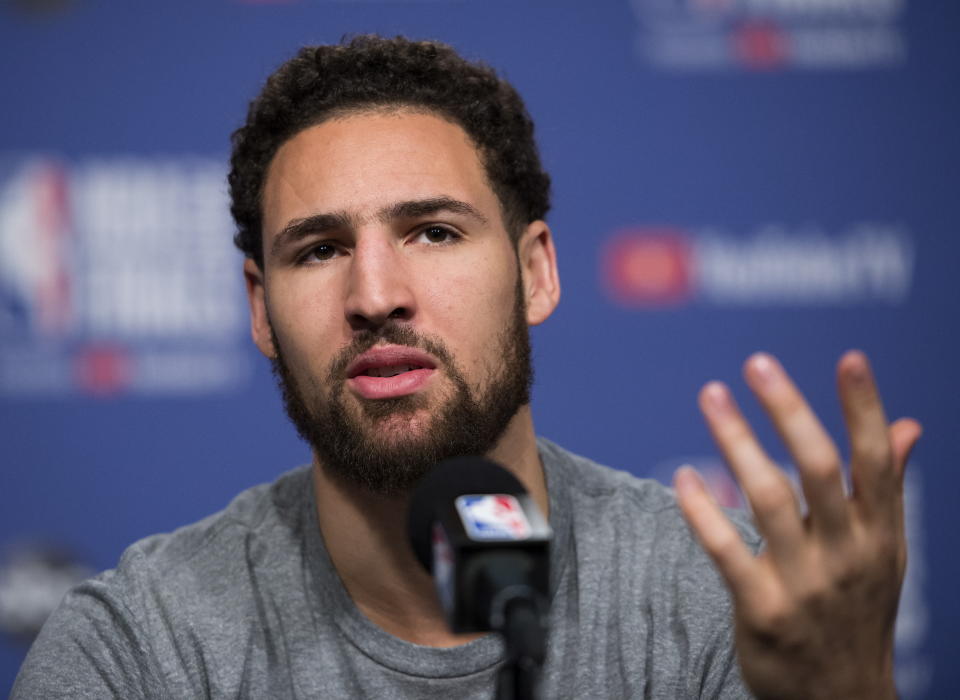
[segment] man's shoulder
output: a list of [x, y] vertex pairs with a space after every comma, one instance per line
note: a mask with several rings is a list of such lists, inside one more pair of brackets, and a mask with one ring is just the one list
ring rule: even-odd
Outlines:
[[[302, 529], [309, 527], [310, 473], [306, 467], [286, 473], [271, 484], [264, 484], [242, 491], [224, 510], [169, 533], [150, 536], [127, 547], [116, 567], [82, 583], [69, 592], [47, 622], [31, 650], [18, 678], [13, 697], [110, 697], [117, 686], [129, 690], [131, 696], [189, 697], [192, 689], [215, 683], [218, 669], [232, 668], [230, 659], [243, 658], [244, 644], [264, 644], [263, 639], [248, 641], [257, 631], [258, 593], [264, 588], [277, 589], [276, 578], [287, 580], [301, 548]], [[303, 609], [283, 599], [284, 609], [295, 607], [294, 616]]]
[[244, 545], [261, 538], [271, 538], [302, 527], [303, 503], [309, 498], [310, 480], [309, 467], [300, 467], [282, 474], [275, 482], [259, 484], [237, 494], [225, 508], [198, 521], [178, 528], [171, 532], [152, 535], [131, 544], [121, 557], [118, 569], [135, 559], [140, 567], [145, 565], [161, 574], [169, 574], [193, 563], [226, 557], [232, 554], [229, 544]]
[[310, 468], [302, 467], [283, 474], [274, 482], [257, 485], [241, 492], [221, 511], [167, 533], [151, 535], [132, 544], [124, 551], [116, 567], [78, 586], [66, 600], [94, 598], [126, 615], [146, 621], [174, 616], [204, 620], [216, 615], [218, 610], [228, 611], [250, 596], [258, 571], [265, 573], [288, 566], [291, 552], [299, 552], [308, 514], [304, 504], [310, 497]]

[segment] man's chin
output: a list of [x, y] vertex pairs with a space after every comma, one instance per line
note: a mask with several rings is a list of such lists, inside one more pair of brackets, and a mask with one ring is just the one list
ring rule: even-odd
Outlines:
[[387, 447], [393, 445], [397, 447], [421, 444], [427, 440], [434, 430], [434, 416], [428, 409], [419, 409], [411, 411], [393, 411], [374, 417], [366, 415], [357, 421], [359, 432], [363, 434], [369, 442]]
[[437, 463], [450, 456], [451, 437], [437, 426], [433, 416], [425, 412], [412, 414], [394, 414], [373, 420], [365, 420], [333, 439], [313, 445], [315, 454], [326, 473], [346, 485], [358, 487], [369, 493], [387, 497], [402, 497], [409, 493]]
[[436, 412], [438, 408], [436, 399], [432, 400], [426, 393], [419, 393], [385, 399], [367, 399], [356, 395], [351, 392], [345, 392], [350, 399], [342, 402], [344, 410], [348, 411], [355, 419], [360, 420], [364, 419], [373, 420], [391, 419], [395, 417], [412, 417], [419, 413]]

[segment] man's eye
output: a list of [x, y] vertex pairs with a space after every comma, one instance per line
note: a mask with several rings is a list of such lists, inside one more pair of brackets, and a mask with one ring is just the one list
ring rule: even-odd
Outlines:
[[337, 249], [334, 245], [325, 243], [314, 246], [310, 249], [304, 257], [305, 261], [317, 260], [324, 261], [334, 258], [338, 253]]
[[422, 237], [427, 242], [436, 244], [443, 243], [448, 243], [460, 237], [455, 231], [443, 226], [434, 225], [422, 229], [418, 237]]

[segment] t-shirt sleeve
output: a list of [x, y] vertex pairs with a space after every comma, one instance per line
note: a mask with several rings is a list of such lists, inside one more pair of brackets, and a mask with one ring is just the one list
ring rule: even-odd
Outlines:
[[158, 674], [134, 614], [108, 585], [114, 572], [107, 572], [98, 577], [83, 583], [71, 590], [45, 624], [30, 650], [14, 684], [11, 696], [14, 700], [42, 698], [118, 698], [131, 699], [164, 697]]

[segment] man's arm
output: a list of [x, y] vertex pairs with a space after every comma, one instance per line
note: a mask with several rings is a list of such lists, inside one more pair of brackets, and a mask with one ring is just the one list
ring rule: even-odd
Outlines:
[[773, 357], [761, 354], [751, 357], [745, 367], [745, 379], [774, 423], [797, 465], [808, 510], [804, 515], [786, 475], [767, 456], [724, 385], [710, 382], [700, 394], [700, 404], [711, 432], [750, 503], [767, 549], [757, 557], [751, 554], [691, 468], [680, 469], [675, 479], [679, 502], [687, 520], [728, 584], [734, 600], [737, 654], [745, 682], [759, 698], [894, 698], [893, 634], [900, 587], [906, 563], [902, 489], [905, 463], [922, 430], [916, 420], [902, 419], [888, 425], [867, 359], [861, 352], [850, 351], [838, 363], [838, 387], [850, 440], [852, 493], [845, 495], [840, 453], [794, 384]]

